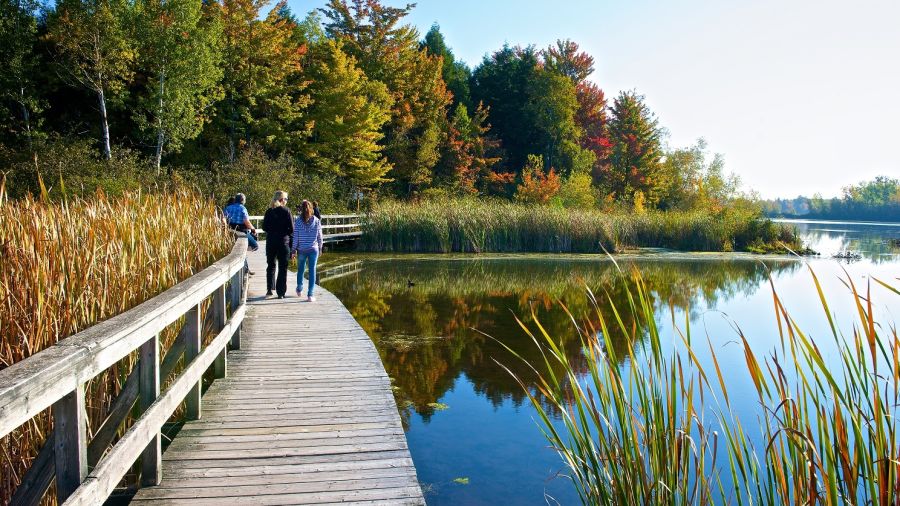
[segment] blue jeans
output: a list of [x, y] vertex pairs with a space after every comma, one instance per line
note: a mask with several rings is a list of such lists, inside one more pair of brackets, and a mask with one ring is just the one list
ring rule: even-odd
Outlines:
[[297, 282], [297, 291], [302, 293], [302, 288], [304, 273], [308, 265], [308, 288], [307, 295], [312, 298], [313, 292], [316, 281], [316, 265], [319, 252], [314, 249], [307, 251], [298, 251], [297, 256], [298, 261]]
[[256, 238], [248, 231], [247, 230], [246, 234], [248, 242], [248, 250], [254, 250], [258, 248], [258, 242]]

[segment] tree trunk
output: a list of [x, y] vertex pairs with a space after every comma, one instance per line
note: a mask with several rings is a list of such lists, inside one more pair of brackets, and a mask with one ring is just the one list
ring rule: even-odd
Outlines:
[[165, 138], [162, 118], [164, 107], [164, 101], [163, 96], [164, 92], [165, 76], [165, 72], [160, 72], [159, 81], [159, 97], [157, 115], [157, 140], [154, 159], [157, 175], [158, 177], [161, 172], [161, 159], [163, 151], [163, 147]]
[[101, 117], [102, 140], [101, 138], [104, 158], [108, 160], [111, 159], [111, 154], [110, 139], [107, 114], [104, 91], [101, 87], [98, 91], [98, 98]]

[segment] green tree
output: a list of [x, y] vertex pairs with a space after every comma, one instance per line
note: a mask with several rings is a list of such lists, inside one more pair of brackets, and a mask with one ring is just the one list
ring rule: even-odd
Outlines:
[[453, 94], [453, 109], [459, 104], [464, 104], [471, 112], [472, 108], [469, 84], [471, 76], [471, 71], [463, 62], [457, 61], [451, 49], [447, 46], [443, 35], [440, 31], [439, 25], [435, 23], [426, 34], [422, 46], [427, 50], [429, 55], [442, 58], [442, 76], [447, 88]]
[[221, 98], [222, 29], [216, 12], [193, 0], [147, 0], [138, 3], [137, 29], [136, 34], [140, 49], [138, 67], [145, 75], [146, 84], [137, 101], [136, 121], [140, 129], [155, 145], [153, 158], [155, 167], [159, 173], [164, 150], [178, 151], [185, 140], [197, 137], [208, 120], [211, 105]]
[[47, 38], [53, 43], [61, 72], [71, 83], [86, 89], [96, 96], [100, 115], [100, 137], [103, 155], [107, 159], [111, 158], [110, 135], [108, 115], [108, 102], [120, 99], [133, 73], [133, 65], [136, 54], [134, 45], [127, 32], [133, 13], [131, 4], [125, 0], [58, 0], [55, 11], [49, 15]]
[[343, 50], [356, 59], [358, 65], [370, 79], [384, 83], [394, 99], [390, 121], [384, 126], [386, 154], [393, 167], [390, 175], [397, 183], [400, 190], [407, 193], [430, 183], [433, 175], [432, 170], [440, 158], [438, 150], [441, 142], [441, 124], [445, 119], [447, 106], [452, 101], [442, 77], [442, 64], [440, 58], [430, 56], [419, 44], [419, 34], [412, 26], [400, 23], [412, 8], [412, 4], [400, 8], [386, 7], [377, 0], [330, 0], [326, 8], [320, 10], [326, 18], [325, 29], [330, 37], [341, 41]]
[[695, 145], [684, 149], [675, 149], [667, 152], [661, 166], [663, 178], [670, 185], [660, 196], [659, 206], [663, 208], [721, 210], [728, 202], [737, 197], [740, 185], [739, 178], [732, 174], [726, 174], [722, 154], [714, 154], [711, 159], [707, 152], [707, 146], [704, 139], [699, 139]]
[[311, 83], [309, 89], [313, 102], [309, 112], [313, 127], [308, 150], [311, 164], [320, 170], [337, 175], [350, 181], [356, 186], [369, 187], [381, 183], [391, 166], [383, 156], [383, 147], [378, 143], [383, 139], [382, 127], [389, 120], [392, 100], [385, 85], [377, 81], [370, 81], [356, 65], [355, 60], [343, 52], [338, 41], [324, 40], [310, 51], [311, 61], [307, 74]]
[[296, 24], [282, 0], [263, 18], [260, 13], [269, 0], [223, 0], [221, 7], [221, 18], [224, 42], [223, 67], [223, 85], [224, 99], [217, 104], [213, 124], [207, 129], [211, 145], [225, 147], [228, 159], [233, 161], [241, 148], [256, 142], [271, 152], [290, 152], [300, 149], [308, 134], [310, 126], [303, 113], [309, 103], [300, 66], [307, 48], [298, 45]]
[[641, 192], [643, 202], [654, 205], [660, 200], [668, 186], [661, 164], [662, 149], [661, 142], [662, 132], [654, 115], [646, 105], [642, 96], [630, 91], [620, 93], [614, 102], [609, 123], [609, 132], [612, 145], [609, 165], [601, 175], [600, 186], [620, 202], [633, 203], [636, 192]]
[[36, 16], [39, 6], [35, 0], [0, 0], [0, 61], [5, 62], [0, 67], [0, 108], [4, 133], [8, 140], [14, 142], [20, 139], [26, 140], [32, 153], [34, 136], [38, 123], [35, 119], [35, 115], [41, 112], [42, 102], [36, 81], [40, 62], [35, 52], [35, 46], [38, 41], [38, 25]]

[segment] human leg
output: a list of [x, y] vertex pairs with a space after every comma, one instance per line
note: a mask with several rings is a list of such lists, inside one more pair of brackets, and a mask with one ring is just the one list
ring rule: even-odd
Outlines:
[[301, 252], [297, 252], [297, 274], [296, 293], [299, 298], [302, 294], [302, 287], [303, 283], [305, 266], [306, 262], [306, 255]]
[[282, 297], [285, 295], [287, 288], [287, 267], [289, 254], [287, 246], [281, 245], [277, 250], [276, 254], [277, 260], [277, 278], [275, 282], [275, 288], [277, 295]]
[[280, 274], [280, 263], [276, 268], [276, 260], [278, 260], [277, 249], [267, 244], [266, 251], [266, 258], [267, 262], [266, 277], [267, 295], [271, 295], [276, 286], [276, 281], [275, 277], [276, 273], [276, 269], [278, 266]]
[[316, 283], [316, 267], [318, 255], [318, 251], [314, 250], [307, 254], [308, 262], [308, 267], [309, 271], [308, 276], [308, 289], [307, 294], [309, 298], [313, 296], [314, 287]]

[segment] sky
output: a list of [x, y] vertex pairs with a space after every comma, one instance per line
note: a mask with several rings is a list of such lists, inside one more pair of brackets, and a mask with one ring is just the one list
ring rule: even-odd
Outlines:
[[[595, 58], [595, 72], [590, 78], [603, 88], [610, 101], [622, 90], [637, 90], [669, 133], [668, 143], [672, 147], [689, 146], [702, 136], [711, 150], [724, 155], [727, 169], [740, 177], [746, 189], [753, 189], [765, 198], [840, 194], [841, 187], [880, 175], [900, 178], [900, 23], [900, 0], [742, 0], [618, 0], [420, 0], [406, 20], [424, 33], [437, 21], [455, 55], [473, 68], [504, 44], [547, 47], [559, 39], [572, 39]], [[325, 0], [288, 0], [297, 15], [324, 5]], [[402, 2], [383, 0], [386, 5], [401, 6]]]

